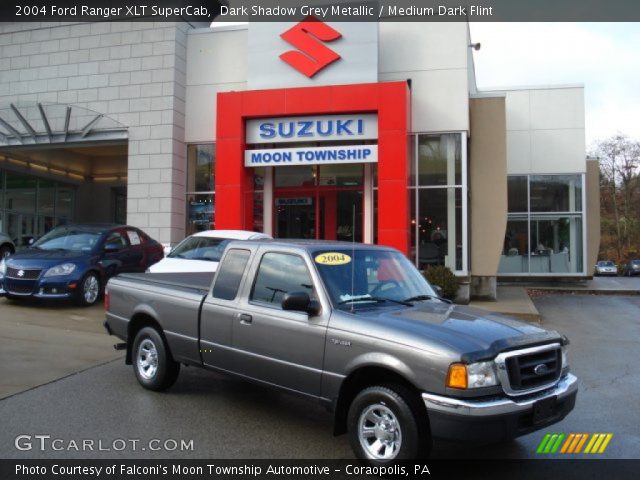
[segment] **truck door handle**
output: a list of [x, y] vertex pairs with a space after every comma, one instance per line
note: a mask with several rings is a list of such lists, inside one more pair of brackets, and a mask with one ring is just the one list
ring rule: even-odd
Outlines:
[[240, 322], [244, 324], [251, 324], [252, 322], [252, 316], [248, 314], [240, 314], [239, 319], [240, 317]]

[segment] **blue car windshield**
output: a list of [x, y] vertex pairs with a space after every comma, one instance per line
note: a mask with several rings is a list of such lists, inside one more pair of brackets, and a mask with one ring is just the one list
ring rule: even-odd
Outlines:
[[92, 250], [97, 244], [101, 236], [101, 232], [89, 231], [85, 231], [78, 229], [64, 227], [53, 230], [42, 237], [31, 246], [34, 248], [45, 250], [58, 250], [88, 252]]

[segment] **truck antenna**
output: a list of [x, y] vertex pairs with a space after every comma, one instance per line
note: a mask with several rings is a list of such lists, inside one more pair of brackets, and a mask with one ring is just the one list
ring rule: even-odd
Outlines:
[[[354, 279], [355, 271], [354, 273], [355, 253], [355, 203], [352, 210], [352, 247], [351, 270], [351, 296], [352, 300], [354, 296]], [[354, 310], [354, 302], [352, 301], [351, 304], [351, 314]]]

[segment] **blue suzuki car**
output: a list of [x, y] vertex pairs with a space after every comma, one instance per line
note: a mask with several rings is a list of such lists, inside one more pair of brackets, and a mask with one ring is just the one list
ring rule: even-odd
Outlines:
[[91, 305], [98, 301], [109, 278], [121, 272], [143, 272], [151, 265], [163, 258], [163, 246], [135, 227], [119, 225], [66, 225], [57, 227], [39, 239], [28, 248], [3, 259], [0, 263], [0, 293], [11, 299], [41, 298], [72, 299], [82, 305]]

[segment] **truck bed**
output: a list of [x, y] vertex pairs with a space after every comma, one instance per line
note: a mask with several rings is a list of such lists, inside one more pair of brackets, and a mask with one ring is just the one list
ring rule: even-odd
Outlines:
[[212, 283], [215, 273], [211, 272], [186, 272], [184, 273], [130, 273], [120, 274], [114, 278], [126, 280], [132, 280], [140, 284], [155, 285], [163, 287], [170, 287], [173, 289], [182, 289], [193, 290], [200, 294], [205, 295], [208, 291]]

